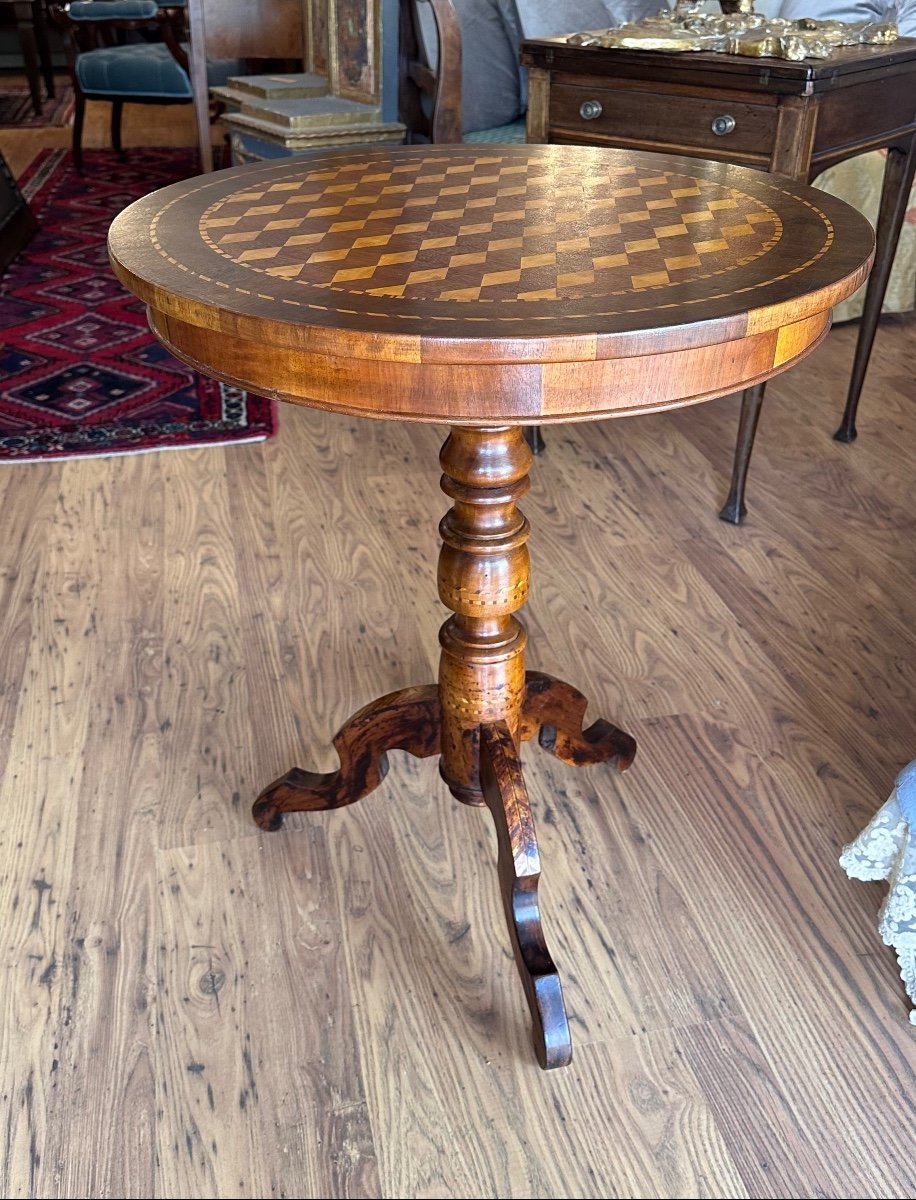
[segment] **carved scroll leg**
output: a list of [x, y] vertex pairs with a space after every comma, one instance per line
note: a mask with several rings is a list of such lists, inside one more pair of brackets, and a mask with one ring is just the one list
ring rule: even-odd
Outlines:
[[333, 743], [340, 760], [340, 769], [323, 775], [295, 768], [271, 784], [260, 794], [253, 807], [253, 819], [263, 830], [274, 831], [281, 828], [283, 813], [340, 808], [358, 801], [378, 786], [388, 771], [387, 750], [400, 749], [420, 758], [438, 754], [440, 749], [440, 707], [436, 684], [400, 690], [375, 700], [353, 716], [335, 736]]
[[583, 721], [587, 703], [586, 697], [572, 686], [544, 673], [529, 671], [526, 675], [526, 692], [520, 737], [525, 741], [538, 733], [540, 745], [561, 760], [572, 765], [581, 766], [599, 764], [615, 758], [619, 771], [627, 770], [636, 754], [636, 739], [606, 721], [599, 720], [583, 730]]
[[560, 980], [544, 938], [538, 900], [540, 861], [533, 819], [516, 747], [505, 721], [481, 727], [480, 775], [486, 803], [495, 820], [498, 844], [498, 864], [502, 896], [514, 952], [533, 1020], [533, 1042], [538, 1061], [545, 1070], [567, 1065], [572, 1059], [572, 1046]]

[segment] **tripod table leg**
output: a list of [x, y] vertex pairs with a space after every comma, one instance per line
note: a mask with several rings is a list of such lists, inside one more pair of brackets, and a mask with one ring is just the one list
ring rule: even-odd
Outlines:
[[636, 753], [636, 739], [601, 718], [584, 729], [584, 716], [587, 705], [587, 697], [570, 685], [542, 672], [528, 671], [526, 675], [526, 691], [522, 718], [521, 737], [523, 741], [538, 734], [539, 744], [560, 760], [574, 766], [594, 765], [615, 759], [618, 770], [623, 771], [631, 765]]
[[253, 806], [253, 818], [263, 830], [274, 831], [281, 827], [283, 815], [288, 812], [328, 810], [345, 806], [364, 797], [383, 780], [388, 771], [387, 750], [401, 749], [421, 758], [438, 754], [440, 746], [440, 715], [438, 690], [435, 685], [403, 689], [375, 700], [351, 717], [333, 739], [340, 761], [339, 771], [322, 774], [295, 768], [263, 790]]
[[495, 821], [498, 844], [498, 863], [501, 891], [514, 953], [532, 1016], [534, 1048], [540, 1065], [545, 1070], [567, 1065], [572, 1058], [572, 1046], [560, 979], [546, 943], [541, 923], [538, 895], [540, 860], [533, 819], [516, 746], [504, 721], [481, 727], [480, 754], [480, 775], [485, 801]]

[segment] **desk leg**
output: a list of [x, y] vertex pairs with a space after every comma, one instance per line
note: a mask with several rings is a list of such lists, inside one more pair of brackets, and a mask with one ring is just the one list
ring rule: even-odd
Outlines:
[[341, 763], [337, 771], [319, 774], [295, 768], [266, 788], [254, 803], [253, 818], [265, 830], [279, 830], [285, 813], [339, 808], [364, 798], [382, 782], [388, 770], [387, 751], [400, 748], [420, 758], [440, 754], [440, 771], [454, 797], [466, 804], [489, 807], [497, 831], [499, 877], [510, 937], [531, 1012], [535, 1053], [544, 1070], [568, 1064], [572, 1050], [560, 980], [544, 938], [538, 899], [540, 862], [533, 818], [521, 770], [520, 744], [538, 734], [541, 746], [566, 763], [580, 766], [615, 761], [621, 771], [631, 764], [637, 745], [630, 736], [602, 719], [583, 729], [587, 699], [573, 687], [540, 672], [524, 672], [525, 629], [514, 615], [527, 598], [529, 584], [528, 523], [515, 502], [527, 489], [531, 455], [520, 428], [473, 428], [455, 427], [441, 450], [442, 488], [454, 503], [440, 524], [439, 595], [453, 614], [442, 626], [439, 683], [395, 692], [371, 703], [349, 720], [333, 740]]
[[41, 79], [37, 51], [35, 32], [30, 19], [22, 15], [17, 22], [17, 27], [33, 108], [36, 115], [41, 115], [43, 104], [41, 94]]
[[846, 405], [840, 426], [834, 435], [836, 440], [847, 443], [854, 441], [857, 435], [855, 420], [860, 396], [868, 365], [885, 294], [916, 168], [916, 135], [909, 142], [888, 148], [876, 234], [876, 251], [874, 265], [868, 282]]
[[743, 391], [738, 436], [735, 451], [732, 476], [729, 493], [725, 503], [719, 514], [720, 519], [737, 525], [742, 523], [746, 515], [745, 494], [748, 471], [766, 385], [761, 383]]
[[32, 0], [32, 15], [42, 74], [46, 85], [48, 98], [54, 98], [55, 92], [53, 63], [47, 33], [47, 28], [43, 6], [44, 0]]
[[546, 445], [543, 435], [541, 426], [529, 426], [525, 428], [524, 434], [525, 440], [533, 455], [537, 456], [545, 451]]

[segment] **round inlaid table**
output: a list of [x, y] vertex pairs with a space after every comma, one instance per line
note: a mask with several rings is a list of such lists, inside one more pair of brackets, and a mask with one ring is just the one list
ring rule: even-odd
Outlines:
[[401, 690], [369, 703], [334, 738], [341, 769], [325, 776], [296, 768], [266, 788], [253, 806], [259, 826], [276, 830], [287, 812], [338, 808], [361, 799], [381, 782], [391, 748], [440, 758], [440, 774], [458, 801], [489, 807], [497, 829], [499, 873], [511, 940], [532, 1014], [537, 1058], [545, 1069], [570, 1062], [571, 1045], [560, 981], [543, 935], [538, 899], [539, 853], [519, 756], [520, 743], [538, 734], [541, 747], [573, 765], [632, 762], [636, 747], [632, 737], [602, 719], [582, 729], [586, 700], [572, 685], [524, 668], [525, 629], [516, 617], [529, 590], [528, 523], [516, 504], [527, 489], [531, 457], [521, 431], [526, 424], [606, 418], [697, 403], [768, 378], [810, 352], [828, 332], [831, 307], [857, 288], [868, 272], [874, 239], [865, 218], [832, 197], [779, 177], [697, 160], [585, 147], [456, 145], [354, 150], [233, 169], [169, 186], [128, 207], [113, 223], [108, 244], [116, 273], [147, 305], [153, 331], [175, 355], [206, 373], [280, 400], [365, 416], [440, 423], [452, 427], [441, 453], [442, 488], [453, 504], [440, 524], [439, 596], [452, 614], [442, 627], [439, 682]]

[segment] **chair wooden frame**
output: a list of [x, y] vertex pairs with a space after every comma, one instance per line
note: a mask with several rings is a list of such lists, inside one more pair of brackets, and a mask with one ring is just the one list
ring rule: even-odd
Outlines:
[[[82, 137], [87, 97], [81, 89], [76, 69], [78, 56], [93, 50], [118, 45], [118, 33], [126, 31], [146, 31], [158, 29], [166, 46], [179, 66], [188, 74], [190, 87], [189, 61], [180, 41], [185, 25], [186, 13], [183, 7], [161, 7], [156, 14], [145, 18], [109, 18], [97, 20], [75, 20], [69, 16], [69, 4], [52, 6], [52, 17], [65, 33], [65, 45], [68, 67], [73, 83], [75, 99], [72, 145], [74, 163], [78, 172], [82, 172]], [[169, 96], [154, 97], [126, 94], [111, 98], [111, 138], [113, 148], [120, 158], [125, 158], [120, 135], [124, 103], [162, 104], [191, 103], [192, 97]]]
[[[407, 142], [457, 143], [462, 141], [462, 47], [460, 26], [451, 0], [399, 0], [399, 88], [398, 95], [399, 119], [408, 128]], [[422, 39], [417, 9], [420, 3], [428, 4], [432, 12], [438, 39], [438, 58], [436, 70], [432, 69], [422, 54]]]
[[[462, 36], [456, 11], [451, 0], [399, 0], [399, 120], [407, 127], [407, 143], [426, 142], [437, 144], [462, 142]], [[417, 10], [420, 3], [428, 3], [432, 11], [438, 40], [438, 57], [436, 71], [431, 68], [422, 54], [422, 40]], [[524, 436], [534, 454], [543, 451], [544, 443], [539, 426], [529, 426], [524, 429]]]

